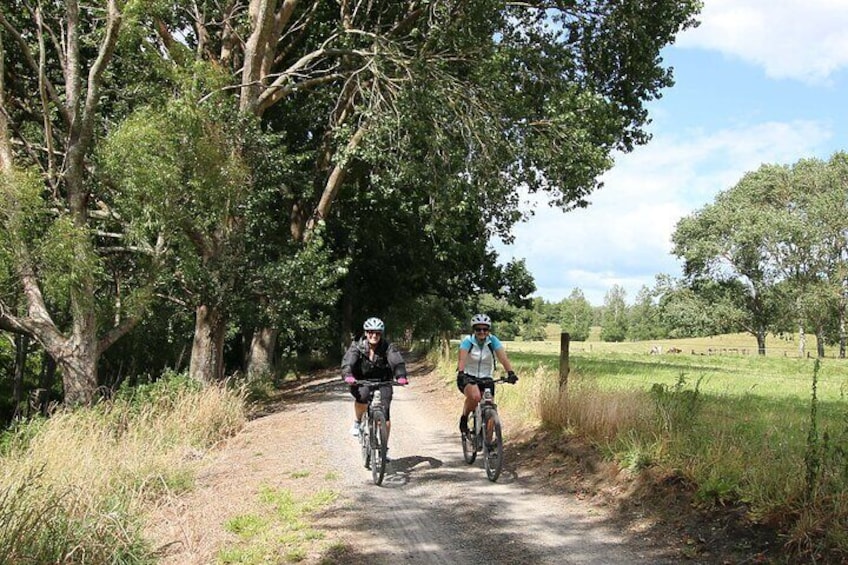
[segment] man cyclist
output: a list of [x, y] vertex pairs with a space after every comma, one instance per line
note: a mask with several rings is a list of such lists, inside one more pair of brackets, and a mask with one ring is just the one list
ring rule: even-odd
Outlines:
[[353, 341], [344, 355], [341, 364], [343, 379], [350, 387], [350, 391], [354, 399], [355, 420], [350, 430], [351, 435], [359, 436], [359, 423], [368, 406], [368, 402], [375, 386], [355, 383], [360, 379], [379, 381], [386, 384], [377, 386], [381, 392], [381, 397], [385, 412], [387, 428], [387, 442], [390, 429], [390, 409], [392, 393], [391, 379], [396, 379], [399, 384], [404, 385], [408, 383], [404, 358], [394, 345], [382, 338], [386, 326], [380, 318], [370, 317], [363, 323], [364, 337]]
[[468, 415], [475, 410], [482, 397], [483, 388], [489, 388], [494, 396], [495, 387], [493, 379], [497, 359], [507, 371], [507, 382], [514, 384], [518, 379], [513, 369], [502, 342], [494, 335], [490, 333], [492, 323], [490, 317], [481, 313], [474, 315], [471, 319], [472, 334], [460, 341], [458, 359], [457, 384], [458, 388], [465, 396], [462, 413], [459, 423], [461, 433], [466, 434], [468, 430]]

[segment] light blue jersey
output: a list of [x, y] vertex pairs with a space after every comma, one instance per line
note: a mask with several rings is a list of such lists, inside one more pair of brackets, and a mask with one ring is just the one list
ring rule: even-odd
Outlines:
[[460, 343], [459, 348], [468, 351], [468, 356], [466, 357], [465, 372], [470, 375], [480, 378], [493, 378], [496, 364], [495, 351], [503, 348], [503, 344], [496, 336], [489, 334], [484, 341], [479, 341], [471, 335], [465, 337]]

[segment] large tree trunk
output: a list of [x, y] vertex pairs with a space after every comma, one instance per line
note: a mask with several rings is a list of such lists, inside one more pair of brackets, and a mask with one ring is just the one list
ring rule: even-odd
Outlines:
[[223, 346], [226, 326], [221, 310], [210, 306], [201, 305], [196, 308], [196, 319], [189, 373], [191, 378], [200, 382], [207, 383], [222, 379], [224, 374], [223, 361]]
[[247, 374], [252, 377], [270, 374], [274, 371], [274, 358], [277, 339], [279, 332], [277, 329], [265, 328], [254, 330], [250, 345], [247, 362]]
[[817, 354], [818, 358], [825, 358], [825, 333], [823, 327], [818, 327], [816, 333], [817, 343]]
[[57, 361], [58, 366], [61, 372], [64, 392], [64, 403], [69, 406], [84, 405], [90, 405], [95, 398], [98, 388], [97, 366], [98, 358], [95, 348], [83, 342], [76, 342], [69, 340], [61, 352], [51, 352]]

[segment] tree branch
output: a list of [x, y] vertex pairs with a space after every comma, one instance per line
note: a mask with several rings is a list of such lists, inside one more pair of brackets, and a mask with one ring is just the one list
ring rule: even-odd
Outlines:
[[[308, 239], [319, 221], [326, 217], [332, 204], [342, 185], [346, 174], [347, 159], [345, 158], [335, 165], [328, 178], [319, 202], [315, 208], [312, 216], [308, 221], [304, 233], [304, 239]], [[345, 148], [345, 154], [348, 155], [358, 147], [365, 135], [367, 128], [364, 123], [357, 130], [351, 138]]]
[[[11, 25], [0, 11], [0, 23], [11, 35], [17, 44], [26, 63], [30, 67], [34, 73], [39, 74], [40, 70], [38, 65], [33, 57], [28, 44], [14, 26]], [[65, 124], [70, 126], [71, 120], [70, 114], [57, 94], [55, 88], [51, 82], [47, 79], [45, 86], [52, 102], [55, 106]]]

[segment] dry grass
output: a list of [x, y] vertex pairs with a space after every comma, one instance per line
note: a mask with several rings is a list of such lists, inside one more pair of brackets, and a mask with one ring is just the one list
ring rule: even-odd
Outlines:
[[[0, 532], [0, 548], [13, 546], [18, 560], [36, 562], [106, 562], [143, 563], [148, 561], [138, 529], [139, 518], [146, 504], [165, 493], [191, 488], [195, 451], [206, 448], [239, 429], [245, 421], [244, 402], [240, 393], [217, 387], [201, 389], [166, 386], [143, 401], [120, 400], [93, 408], [54, 414], [49, 420], [31, 423], [9, 439], [7, 450], [0, 459], [0, 513], [9, 527], [4, 532], [17, 531], [24, 539], [8, 539]], [[37, 529], [24, 532], [14, 524], [30, 524], [34, 516], [46, 518], [33, 521]]]

